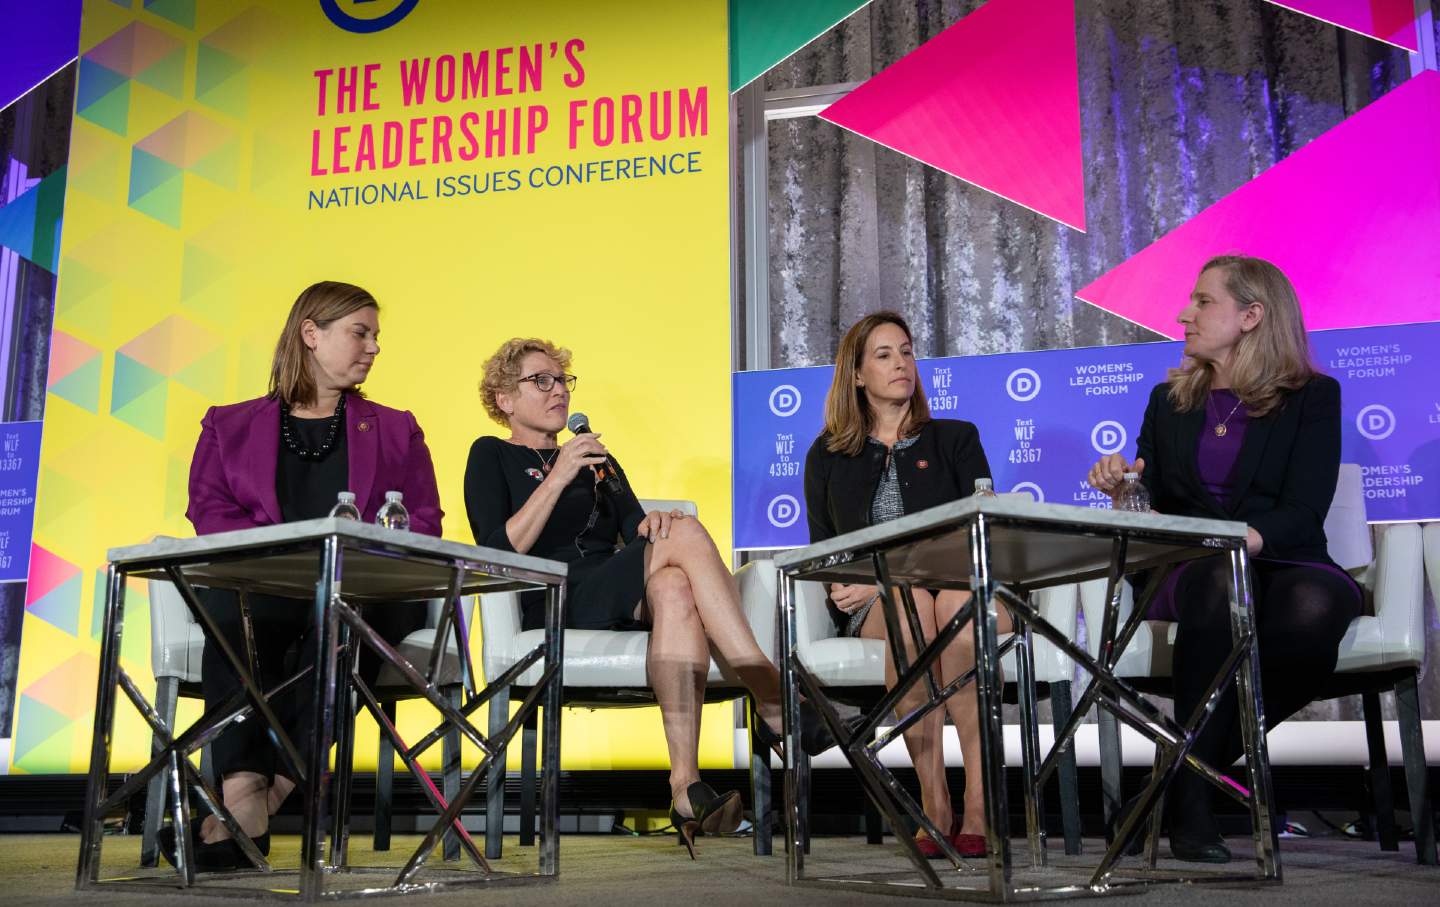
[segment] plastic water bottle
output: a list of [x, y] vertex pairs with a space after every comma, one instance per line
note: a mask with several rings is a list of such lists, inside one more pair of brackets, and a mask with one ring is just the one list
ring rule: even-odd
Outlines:
[[361, 515], [355, 503], [356, 499], [352, 492], [343, 491], [338, 494], [338, 499], [336, 504], [329, 513], [329, 517], [334, 518], [361, 521]]
[[989, 478], [976, 478], [974, 485], [973, 497], [997, 497], [996, 493], [993, 488], [993, 481]]
[[391, 529], [408, 530], [409, 526], [409, 515], [403, 504], [403, 494], [398, 491], [387, 491], [385, 495], [385, 502], [378, 511], [376, 521], [380, 526]]
[[1145, 486], [1141, 483], [1137, 472], [1125, 472], [1123, 482], [1113, 499], [1113, 509], [1117, 511], [1147, 513], [1151, 511], [1151, 503], [1149, 493]]

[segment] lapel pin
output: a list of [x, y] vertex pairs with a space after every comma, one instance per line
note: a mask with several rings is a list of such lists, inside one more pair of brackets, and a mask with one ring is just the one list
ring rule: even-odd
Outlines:
[[369, 423], [366, 421], [361, 421], [357, 426], [357, 430], [361, 432], [368, 432], [370, 429]]
[[916, 465], [918, 469], [927, 469], [929, 464], [927, 460], [922, 459], [917, 461]]

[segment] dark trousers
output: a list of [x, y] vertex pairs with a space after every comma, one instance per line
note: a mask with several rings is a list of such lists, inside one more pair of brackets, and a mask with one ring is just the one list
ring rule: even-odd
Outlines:
[[[1362, 600], [1358, 588], [1351, 580], [1323, 567], [1252, 559], [1254, 606], [1261, 671], [1261, 687], [1267, 732], [1308, 704], [1335, 673], [1339, 644], [1353, 619], [1361, 614]], [[1174, 592], [1178, 621], [1173, 670], [1176, 718], [1187, 721], [1232, 647], [1229, 601], [1229, 557], [1220, 556], [1196, 562], [1185, 570]], [[1238, 721], [1238, 700], [1232, 684], [1194, 744], [1194, 754], [1222, 772], [1244, 752]], [[1170, 822], [1203, 834], [1214, 831], [1210, 784], [1192, 772], [1181, 770], [1170, 791]]]
[[[252, 623], [259, 687], [268, 691], [315, 662], [315, 642], [312, 601], [251, 594], [247, 598]], [[211, 745], [213, 765], [220, 777], [246, 770], [268, 777], [293, 775], [264, 718], [253, 712], [245, 720], [231, 724]], [[270, 703], [277, 717], [299, 752], [303, 765], [313, 744], [312, 710], [314, 702], [314, 675], [304, 678]], [[424, 626], [427, 614], [423, 602], [362, 606], [362, 617], [394, 646], [411, 632]], [[241, 686], [239, 679], [218, 645], [206, 644], [202, 660], [202, 687], [207, 710], [226, 702]], [[221, 590], [197, 590], [225, 639], [242, 659], [245, 652], [244, 635], [236, 593]], [[359, 675], [372, 688], [383, 663], [368, 646], [359, 643]]]

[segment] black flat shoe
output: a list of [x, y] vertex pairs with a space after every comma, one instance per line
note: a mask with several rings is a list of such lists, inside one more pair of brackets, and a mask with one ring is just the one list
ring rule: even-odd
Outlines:
[[[203, 823], [206, 817], [198, 817], [191, 820], [190, 833], [196, 872], [219, 872], [254, 868], [237, 843], [232, 838], [210, 843], [201, 842], [200, 837]], [[173, 824], [163, 827], [157, 834], [157, 846], [165, 860], [172, 866], [176, 865], [176, 840]], [[261, 854], [268, 856], [270, 848], [270, 836], [268, 832], [252, 839]]]
[[[196, 873], [232, 872], [242, 870], [251, 870], [256, 868], [245, 855], [235, 838], [210, 843], [200, 843], [196, 846], [195, 853]], [[270, 836], [268, 831], [264, 834], [251, 838], [262, 855], [268, 856], [270, 845]]]
[[742, 817], [743, 805], [738, 791], [732, 790], [720, 795], [703, 782], [696, 782], [687, 787], [686, 794], [692, 812], [691, 816], [681, 816], [672, 800], [669, 818], [676, 829], [679, 842], [685, 846], [693, 861], [695, 857], [694, 838], [698, 835], [719, 835], [734, 832], [739, 826]]
[[1178, 861], [1219, 864], [1228, 863], [1231, 859], [1231, 852], [1218, 834], [1193, 836], [1185, 831], [1172, 830], [1169, 838], [1171, 854]]
[[[164, 826], [158, 830], [156, 838], [157, 847], [161, 855], [172, 867], [176, 865], [176, 854], [177, 848], [175, 830], [175, 826], [171, 824]], [[192, 818], [190, 826], [190, 839], [198, 845], [201, 831], [205, 816]]]

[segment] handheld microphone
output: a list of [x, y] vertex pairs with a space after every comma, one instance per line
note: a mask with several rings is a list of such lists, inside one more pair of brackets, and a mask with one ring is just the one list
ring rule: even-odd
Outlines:
[[[623, 493], [623, 484], [618, 468], [612, 459], [607, 454], [602, 464], [591, 466], [599, 483], [604, 490], [613, 496], [617, 496]], [[592, 433], [592, 429], [585, 414], [578, 412], [571, 414], [566, 426], [575, 434]]]

